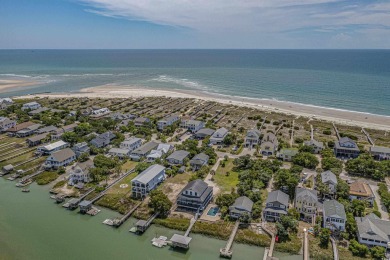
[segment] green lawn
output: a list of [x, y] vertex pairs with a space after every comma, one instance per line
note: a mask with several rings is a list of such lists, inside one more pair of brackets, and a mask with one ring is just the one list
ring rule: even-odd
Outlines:
[[[216, 171], [215, 176], [213, 176], [215, 182], [218, 186], [220, 189], [222, 193], [230, 192], [232, 188], [236, 188], [237, 185], [239, 181], [238, 177], [238, 173], [233, 171], [232, 168], [234, 167], [233, 163], [233, 159], [227, 159], [229, 160], [225, 162], [225, 167], [222, 167], [220, 163]], [[228, 171], [230, 175], [226, 176], [226, 174]]]
[[[132, 173], [126, 177], [121, 181], [109, 189], [107, 193], [110, 194], [119, 194], [124, 195], [130, 192], [131, 190], [131, 180], [137, 176], [137, 174], [138, 173], [134, 172]], [[128, 186], [124, 188], [122, 188], [119, 186], [123, 184], [127, 184]]]
[[351, 251], [348, 250], [348, 248], [340, 247], [340, 246], [338, 247], [339, 259], [343, 259], [350, 260], [348, 259], [359, 260], [368, 260], [372, 259], [369, 254], [364, 258], [356, 256], [353, 256]]
[[319, 237], [315, 237], [311, 235], [309, 235], [309, 250], [310, 258], [315, 259], [329, 260], [333, 260], [333, 252], [331, 243], [329, 243], [328, 248], [323, 248], [319, 246], [320, 242]]
[[122, 165], [122, 171], [125, 172], [135, 167], [138, 163], [139, 162], [133, 161], [129, 161], [131, 160], [127, 161]]
[[57, 179], [59, 175], [57, 172], [52, 172], [46, 171], [40, 174], [36, 177], [35, 176], [35, 181], [36, 181], [38, 185], [45, 185]]

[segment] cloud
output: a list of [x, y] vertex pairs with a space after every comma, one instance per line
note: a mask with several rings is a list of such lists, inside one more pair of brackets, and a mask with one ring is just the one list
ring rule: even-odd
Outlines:
[[[76, 0], [87, 6], [86, 11], [100, 15], [141, 21], [168, 26], [188, 28], [202, 33], [243, 34], [257, 33], [267, 35], [285, 35], [292, 32], [301, 31], [306, 32], [306, 36], [310, 36], [310, 33], [321, 33], [328, 34], [334, 32], [333, 39], [342, 38], [346, 35], [353, 37], [354, 33], [364, 33], [364, 28], [387, 30], [390, 28], [390, 4], [388, 0], [373, 0], [369, 1], [363, 0]], [[341, 28], [345, 28], [350, 32], [340, 32]]]

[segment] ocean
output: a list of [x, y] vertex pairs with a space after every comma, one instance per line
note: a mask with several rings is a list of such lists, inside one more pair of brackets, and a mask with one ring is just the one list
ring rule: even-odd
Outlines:
[[0, 50], [0, 79], [22, 79], [38, 81], [35, 86], [20, 88], [0, 94], [1, 97], [47, 92], [74, 92], [84, 88], [109, 84], [134, 86], [148, 88], [188, 90], [206, 93], [294, 102], [311, 105], [390, 116], [390, 50]]

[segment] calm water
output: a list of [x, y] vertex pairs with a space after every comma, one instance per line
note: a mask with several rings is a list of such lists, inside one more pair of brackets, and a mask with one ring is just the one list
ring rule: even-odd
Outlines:
[[149, 88], [184, 89], [246, 97], [274, 99], [377, 114], [390, 115], [390, 50], [33, 50], [0, 50], [0, 79], [20, 78], [39, 80], [39, 84], [33, 88], [12, 91], [7, 94], [0, 94], [0, 96], [45, 92], [53, 92], [76, 91], [82, 88], [106, 84], [133, 85]]
[[[144, 235], [137, 236], [127, 231], [136, 222], [132, 218], [118, 229], [101, 224], [104, 219], [117, 215], [113, 211], [104, 210], [94, 217], [80, 215], [75, 211], [67, 211], [50, 199], [48, 195], [48, 188], [31, 185], [31, 193], [23, 193], [15, 187], [15, 183], [0, 178], [0, 259], [42, 260], [81, 259], [157, 259], [161, 260], [168, 259], [219, 259], [219, 248], [224, 246], [226, 242], [197, 235], [192, 235], [191, 249], [186, 253], [172, 251], [168, 247], [161, 249], [153, 247], [149, 241], [157, 234], [170, 237], [174, 231], [152, 225]], [[233, 246], [234, 252], [234, 259], [262, 259], [264, 248], [236, 244]], [[297, 260], [303, 258], [299, 256], [293, 256], [277, 253], [280, 259], [286, 259]]]

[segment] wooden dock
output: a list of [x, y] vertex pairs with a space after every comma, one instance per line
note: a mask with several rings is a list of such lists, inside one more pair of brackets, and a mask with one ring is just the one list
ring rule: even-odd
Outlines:
[[362, 132], [366, 135], [368, 142], [373, 146], [375, 146], [375, 143], [374, 142], [367, 131], [363, 128], [362, 127]]
[[338, 137], [338, 141], [340, 139], [340, 135], [338, 130], [335, 124], [333, 122], [332, 124], [334, 129], [336, 133], [337, 139]]
[[152, 223], [152, 222], [159, 214], [159, 212], [155, 212], [150, 218], [149, 216], [149, 219], [145, 221], [146, 220], [138, 220], [136, 224], [135, 223], [136, 228], [136, 232], [139, 234], [141, 234], [145, 232]]
[[113, 220], [113, 226], [116, 227], [120, 227], [135, 211], [142, 203], [143, 202], [140, 202], [137, 204], [124, 215], [120, 218], [117, 218]]
[[220, 249], [220, 256], [226, 258], [232, 258], [233, 252], [231, 249], [231, 248], [233, 244], [234, 239], [238, 230], [240, 222], [238, 219], [235, 224], [231, 234], [225, 247]]
[[270, 248], [266, 248], [263, 259], [273, 260], [277, 260], [279, 258], [273, 257], [273, 253], [275, 244], [275, 234], [269, 230], [265, 227], [265, 223], [263, 222], [261, 226], [263, 230], [271, 236], [271, 243]]

